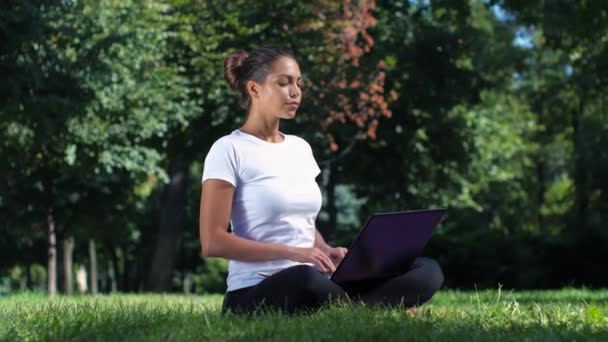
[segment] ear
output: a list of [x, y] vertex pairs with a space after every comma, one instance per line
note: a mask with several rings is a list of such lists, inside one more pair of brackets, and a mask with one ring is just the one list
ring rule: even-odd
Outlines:
[[252, 98], [258, 98], [260, 93], [261, 86], [257, 83], [251, 80], [247, 82], [246, 87], [247, 91]]

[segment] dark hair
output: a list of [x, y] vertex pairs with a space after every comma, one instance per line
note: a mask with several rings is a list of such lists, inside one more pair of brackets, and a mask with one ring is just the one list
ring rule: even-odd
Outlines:
[[224, 76], [230, 87], [241, 94], [239, 103], [242, 108], [248, 110], [251, 103], [251, 100], [246, 88], [246, 84], [250, 79], [261, 84], [270, 72], [272, 63], [280, 57], [288, 57], [296, 60], [293, 54], [290, 50], [274, 46], [256, 48], [249, 53], [242, 50], [238, 50], [231, 53], [224, 59]]

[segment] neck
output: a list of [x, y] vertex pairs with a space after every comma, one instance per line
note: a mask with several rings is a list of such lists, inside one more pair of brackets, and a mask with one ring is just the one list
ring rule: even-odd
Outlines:
[[279, 133], [279, 129], [280, 119], [275, 117], [269, 118], [252, 111], [250, 112], [246, 121], [240, 129], [240, 130], [244, 132], [255, 136], [263, 140], [270, 142], [281, 142], [282, 138]]

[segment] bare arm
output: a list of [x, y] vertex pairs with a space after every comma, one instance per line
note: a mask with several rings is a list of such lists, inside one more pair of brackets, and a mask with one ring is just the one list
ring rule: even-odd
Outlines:
[[314, 247], [321, 249], [321, 250], [327, 254], [329, 250], [331, 247], [325, 241], [318, 229], [315, 229], [315, 238]]
[[333, 268], [333, 264], [327, 255], [317, 248], [300, 248], [277, 244], [267, 243], [241, 238], [227, 232], [235, 189], [233, 185], [223, 180], [209, 179], [204, 182], [201, 197], [199, 224], [199, 231], [203, 256], [212, 257], [222, 257], [227, 259], [247, 261], [263, 261], [281, 259], [288, 259], [301, 262], [311, 262], [320, 266], [322, 270]]
[[289, 256], [288, 246], [273, 244], [263, 243], [238, 237], [232, 234], [228, 233], [227, 228], [229, 224], [232, 204], [235, 188], [229, 183], [225, 181], [212, 179], [204, 182], [201, 197], [199, 224], [201, 245], [202, 246], [203, 256], [218, 257], [248, 261], [259, 260], [271, 260], [285, 258]]

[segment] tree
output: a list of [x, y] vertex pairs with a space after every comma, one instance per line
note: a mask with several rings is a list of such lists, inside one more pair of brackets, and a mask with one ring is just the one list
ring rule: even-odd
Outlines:
[[[3, 175], [7, 175], [6, 193], [14, 195], [26, 193], [31, 210], [40, 219], [42, 212], [46, 216], [49, 240], [49, 294], [55, 294], [56, 237], [55, 233], [58, 212], [62, 221], [70, 221], [66, 214], [77, 212], [73, 208], [84, 202], [79, 199], [129, 184], [133, 186], [143, 178], [153, 174], [163, 180], [167, 178], [161, 166], [163, 135], [175, 126], [184, 126], [193, 111], [186, 79], [179, 75], [179, 65], [169, 63], [165, 58], [166, 24], [161, 14], [164, 9], [163, 4], [152, 4], [143, 8], [132, 2], [84, 2], [78, 3], [65, 2], [50, 7], [36, 1], [27, 5], [11, 3], [13, 10], [30, 9], [39, 22], [32, 22], [26, 14], [23, 20], [35, 26], [37, 34], [29, 39], [14, 42], [16, 46], [4, 53], [12, 68], [8, 81], [14, 81], [0, 111], [3, 137], [2, 154], [11, 162], [3, 163]], [[9, 196], [2, 209], [10, 210], [21, 203]], [[95, 216], [102, 217], [106, 213], [92, 210]], [[95, 175], [85, 179], [82, 174]]]
[[[528, 62], [529, 69], [521, 78], [528, 83], [523, 89], [545, 129], [537, 138], [542, 147], [544, 163], [539, 164], [539, 198], [544, 201], [540, 207], [540, 221], [552, 223], [553, 227], [544, 229], [560, 233], [562, 238], [552, 239], [547, 259], [560, 260], [565, 267], [555, 270], [554, 281], [588, 283], [598, 279], [591, 267], [583, 271], [574, 265], [582, 262], [597, 265], [597, 260], [605, 258], [604, 253], [593, 247], [599, 242], [608, 239], [600, 223], [603, 219], [602, 209], [606, 204], [606, 199], [600, 196], [602, 184], [599, 170], [605, 170], [608, 161], [599, 150], [607, 131], [599, 123], [606, 119], [602, 106], [608, 90], [606, 61], [608, 56], [608, 48], [604, 42], [608, 33], [608, 24], [602, 18], [608, 14], [608, 6], [600, 1], [581, 2], [569, 2], [561, 1], [523, 4], [515, 1], [493, 1], [513, 13], [514, 20], [520, 24], [531, 38], [531, 48], [536, 52]], [[598, 283], [605, 284], [608, 280], [605, 276]], [[543, 194], [551, 197], [544, 199]]]

